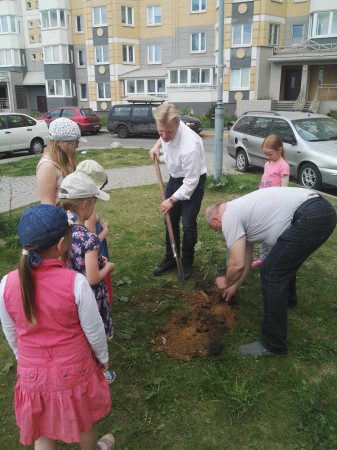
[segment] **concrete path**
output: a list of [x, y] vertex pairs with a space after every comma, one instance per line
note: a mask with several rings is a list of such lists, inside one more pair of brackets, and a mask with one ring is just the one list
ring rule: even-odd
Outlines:
[[[36, 183], [36, 176], [12, 177], [2, 177], [0, 183], [0, 212], [4, 212], [39, 201]], [[127, 187], [147, 185], [158, 183], [154, 166], [150, 165], [146, 166], [115, 169], [106, 169], [109, 182], [105, 188], [106, 190], [123, 188]], [[164, 181], [168, 181], [168, 174], [165, 165], [161, 164], [162, 177]]]

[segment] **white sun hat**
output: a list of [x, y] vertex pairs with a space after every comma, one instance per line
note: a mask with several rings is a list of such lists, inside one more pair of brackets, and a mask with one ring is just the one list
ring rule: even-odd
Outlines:
[[107, 201], [110, 199], [110, 195], [103, 191], [98, 188], [93, 180], [86, 174], [82, 172], [77, 172], [75, 171], [65, 177], [61, 184], [60, 189], [58, 195], [59, 198], [74, 199], [90, 198], [95, 197], [102, 200]]
[[88, 142], [85, 138], [81, 137], [81, 132], [79, 126], [75, 122], [70, 119], [64, 117], [60, 117], [52, 121], [49, 126], [49, 139], [57, 141], [75, 141]]

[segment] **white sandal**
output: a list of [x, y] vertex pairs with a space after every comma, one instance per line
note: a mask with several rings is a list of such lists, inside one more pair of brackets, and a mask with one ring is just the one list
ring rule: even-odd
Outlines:
[[113, 450], [115, 445], [115, 439], [113, 435], [109, 433], [109, 434], [104, 435], [97, 443], [97, 450]]

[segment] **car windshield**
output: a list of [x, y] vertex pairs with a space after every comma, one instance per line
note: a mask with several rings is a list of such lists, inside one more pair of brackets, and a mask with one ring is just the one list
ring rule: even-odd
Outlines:
[[314, 118], [309, 117], [299, 120], [293, 120], [292, 122], [297, 132], [304, 140], [309, 141], [322, 141], [337, 140], [337, 121], [331, 118]]

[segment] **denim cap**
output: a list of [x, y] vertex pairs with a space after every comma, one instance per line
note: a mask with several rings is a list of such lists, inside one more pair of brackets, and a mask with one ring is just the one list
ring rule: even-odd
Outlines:
[[69, 211], [67, 212], [53, 205], [42, 204], [28, 208], [23, 212], [18, 225], [18, 233], [20, 241], [23, 247], [32, 246], [38, 251], [48, 249], [58, 242], [77, 218], [77, 216]]
[[97, 162], [94, 160], [83, 160], [77, 165], [76, 170], [76, 171], [85, 173], [86, 174], [94, 181], [98, 188], [102, 188], [105, 184], [107, 181], [107, 176], [106, 172], [102, 166]]
[[49, 126], [49, 139], [57, 141], [76, 141], [87, 142], [87, 140], [81, 137], [81, 132], [79, 127], [76, 122], [75, 122], [70, 119], [64, 117], [60, 117], [52, 121]]
[[57, 196], [61, 199], [73, 199], [71, 200], [80, 199], [92, 198], [94, 197], [106, 201], [110, 200], [110, 195], [103, 191], [98, 188], [93, 180], [85, 173], [79, 171], [75, 171], [64, 178], [62, 182]]

